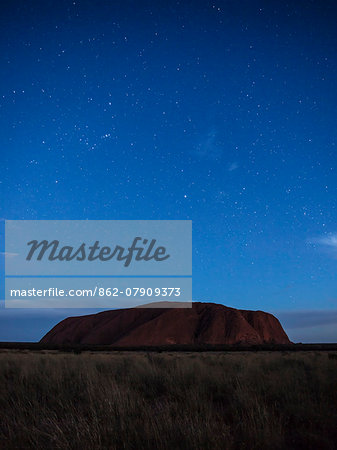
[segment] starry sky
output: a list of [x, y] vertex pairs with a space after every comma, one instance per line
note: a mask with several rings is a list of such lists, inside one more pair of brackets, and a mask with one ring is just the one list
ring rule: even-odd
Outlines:
[[[337, 4], [332, 0], [265, 1], [247, 0], [210, 1], [189, 0], [173, 1], [43, 0], [3, 0], [0, 6], [1, 35], [0, 112], [0, 187], [1, 265], [4, 259], [4, 219], [191, 219], [193, 223], [193, 300], [212, 301], [239, 308], [260, 309], [277, 314], [292, 340], [306, 342], [337, 342], [337, 176], [337, 123], [337, 28]], [[0, 340], [37, 340], [70, 311], [12, 311], [1, 308], [0, 313]]]

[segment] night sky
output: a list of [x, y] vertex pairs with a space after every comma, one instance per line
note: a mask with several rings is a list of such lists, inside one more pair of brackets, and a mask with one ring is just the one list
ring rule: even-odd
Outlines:
[[[0, 146], [0, 214], [3, 252], [3, 226], [6, 219], [191, 219], [193, 223], [193, 300], [223, 303], [228, 306], [273, 312], [279, 317], [291, 339], [298, 341], [337, 342], [337, 176], [337, 88], [337, 4], [333, 1], [157, 1], [13, 1], [1, 1]], [[13, 311], [0, 309], [0, 340], [37, 340], [60, 319], [69, 315], [69, 311]]]

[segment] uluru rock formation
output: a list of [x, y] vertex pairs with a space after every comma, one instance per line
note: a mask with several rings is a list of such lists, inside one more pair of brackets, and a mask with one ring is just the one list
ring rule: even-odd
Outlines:
[[41, 343], [61, 345], [82, 344], [125, 346], [155, 346], [181, 344], [179, 345], [198, 345], [241, 344], [245, 345], [268, 344], [289, 344], [290, 342], [278, 319], [269, 313], [258, 311], [239, 310], [219, 304], [194, 302], [191, 308], [133, 308], [105, 311], [97, 314], [75, 317], [70, 317], [60, 322], [42, 338]]

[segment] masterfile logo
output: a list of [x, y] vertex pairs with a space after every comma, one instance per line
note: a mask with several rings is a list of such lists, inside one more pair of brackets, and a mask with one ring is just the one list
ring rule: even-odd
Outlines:
[[5, 221], [6, 253], [16, 256], [6, 259], [5, 277], [6, 281], [6, 307], [93, 307], [98, 308], [129, 307], [148, 302], [175, 301], [189, 307], [192, 300], [192, 221], [145, 221], [69, 221]]
[[158, 262], [163, 261], [170, 257], [166, 252], [166, 248], [162, 246], [156, 247], [156, 239], [152, 239], [147, 248], [148, 240], [140, 237], [134, 237], [131, 247], [125, 248], [117, 244], [114, 248], [107, 246], [101, 247], [99, 241], [95, 241], [93, 245], [89, 246], [84, 242], [76, 249], [70, 245], [60, 246], [60, 243], [57, 239], [50, 242], [43, 240], [39, 242], [35, 239], [26, 244], [31, 247], [26, 258], [27, 261], [31, 261], [34, 256], [40, 262], [49, 250], [48, 260], [53, 261], [57, 260], [64, 261], [71, 261], [75, 259], [78, 261], [94, 261], [98, 259], [101, 261], [109, 261], [115, 257], [119, 261], [123, 261], [125, 267], [129, 266], [134, 257], [134, 261], [148, 261], [152, 259]]

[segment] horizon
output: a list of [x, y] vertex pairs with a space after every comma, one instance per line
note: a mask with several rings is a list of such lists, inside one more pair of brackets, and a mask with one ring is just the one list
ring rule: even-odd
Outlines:
[[[0, 339], [0, 342], [39, 342], [42, 337], [56, 325], [65, 318], [101, 313], [112, 309], [96, 309], [89, 308], [85, 309], [46, 309], [37, 311], [33, 309], [6, 309], [6, 315], [0, 315], [0, 329], [5, 339]], [[337, 309], [335, 310], [309, 310], [305, 311], [301, 310], [295, 311], [262, 311], [274, 315], [280, 322], [284, 330], [292, 342], [297, 343], [336, 343], [335, 336], [337, 316]], [[219, 304], [230, 308], [234, 307], [220, 303], [216, 303], [209, 301], [193, 300], [193, 303], [208, 303]], [[321, 340], [322, 333], [324, 333], [325, 339]], [[261, 311], [252, 309], [252, 311]]]

